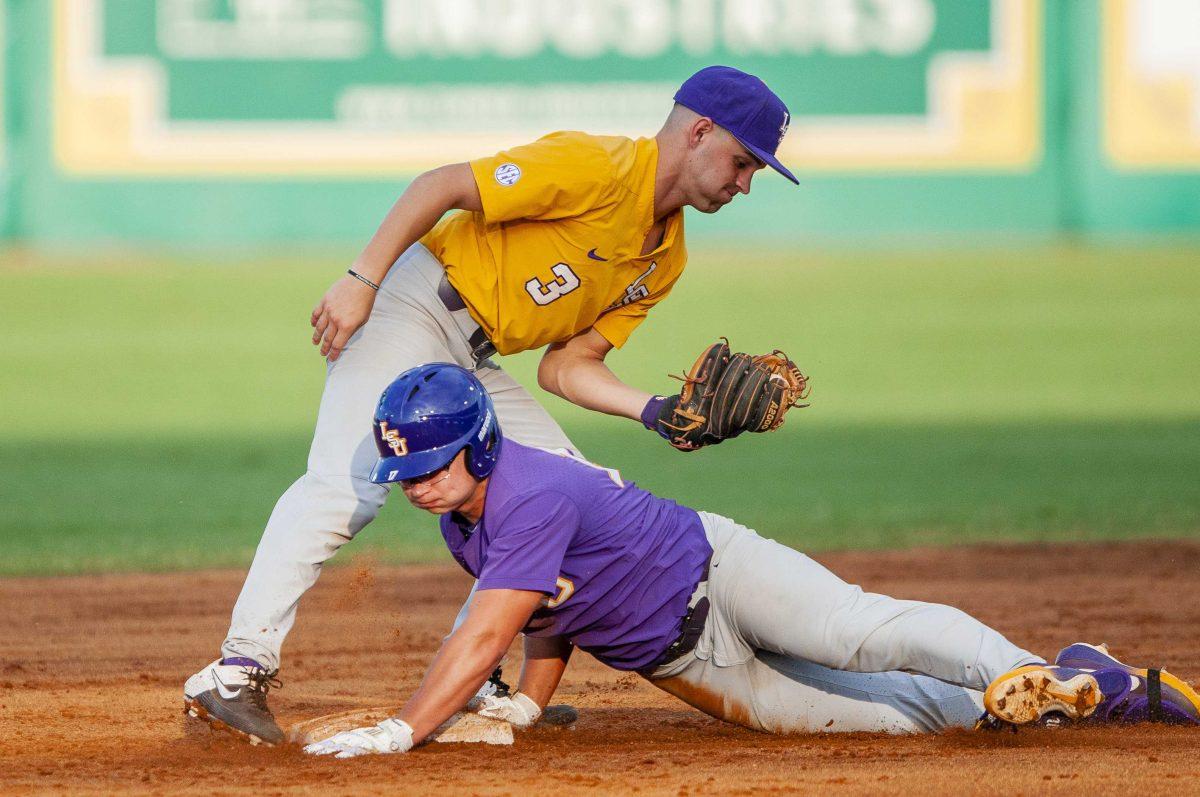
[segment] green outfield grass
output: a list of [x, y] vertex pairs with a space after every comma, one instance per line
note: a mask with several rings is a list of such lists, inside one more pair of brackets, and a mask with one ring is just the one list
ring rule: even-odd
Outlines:
[[[716, 335], [727, 334], [738, 349], [786, 348], [813, 378], [813, 407], [794, 413], [779, 434], [746, 437], [692, 455], [676, 453], [630, 422], [583, 413], [548, 395], [544, 400], [585, 453], [658, 492], [732, 517], [801, 548], [886, 547], [971, 541], [1094, 539], [1196, 535], [1200, 530], [1200, 247], [997, 250], [927, 254], [754, 252], [695, 245], [692, 265], [675, 293], [610, 361], [619, 374], [648, 389], [670, 390], [667, 370], [678, 372]], [[8, 257], [0, 266], [7, 339], [0, 356], [0, 574], [246, 566], [275, 499], [303, 469], [324, 367], [307, 342], [307, 311], [345, 259], [213, 262], [108, 258], [100, 264]], [[395, 501], [350, 549], [386, 559], [425, 560], [443, 557], [433, 521]], [[536, 354], [501, 361], [531, 387]]]

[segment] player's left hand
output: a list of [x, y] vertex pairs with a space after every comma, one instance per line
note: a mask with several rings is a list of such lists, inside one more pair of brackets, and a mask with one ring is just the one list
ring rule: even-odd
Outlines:
[[746, 432], [763, 432], [778, 429], [790, 408], [809, 406], [799, 402], [808, 396], [808, 379], [788, 357], [778, 350], [762, 355], [731, 352], [727, 339], [721, 339], [702, 352], [686, 375], [679, 377], [685, 384], [679, 395], [652, 399], [643, 412], [643, 424], [657, 432], [676, 448], [687, 451], [718, 443]]
[[481, 716], [505, 721], [519, 729], [525, 729], [535, 725], [542, 713], [542, 709], [535, 701], [518, 691], [506, 696], [491, 695], [473, 700], [469, 708]]
[[404, 753], [413, 748], [413, 730], [406, 722], [390, 717], [377, 725], [341, 732], [321, 741], [312, 743], [304, 747], [304, 752], [311, 755], [331, 755], [340, 759], [372, 754]]

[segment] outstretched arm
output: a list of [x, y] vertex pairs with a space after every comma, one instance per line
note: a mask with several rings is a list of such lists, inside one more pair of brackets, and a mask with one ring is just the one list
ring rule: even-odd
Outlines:
[[[445, 213], [453, 209], [480, 211], [483, 204], [470, 167], [466, 162], [440, 167], [418, 176], [394, 204], [367, 245], [350, 268], [369, 282], [379, 285], [399, 255], [430, 230]], [[350, 337], [369, 318], [376, 291], [365, 282], [348, 274], [335, 281], [311, 313], [310, 324], [314, 327], [313, 344], [320, 345], [321, 355], [335, 361]]]
[[584, 408], [640, 421], [642, 412], [651, 398], [651, 394], [625, 384], [607, 366], [604, 359], [613, 348], [612, 344], [592, 327], [563, 342], [554, 344], [548, 347], [539, 364], [538, 381], [542, 388]]
[[472, 601], [466, 620], [443, 644], [430, 666], [420, 686], [396, 717], [412, 727], [414, 744], [419, 743], [466, 704], [495, 668], [520, 630], [527, 622], [544, 595], [533, 591], [498, 589], [477, 591]]

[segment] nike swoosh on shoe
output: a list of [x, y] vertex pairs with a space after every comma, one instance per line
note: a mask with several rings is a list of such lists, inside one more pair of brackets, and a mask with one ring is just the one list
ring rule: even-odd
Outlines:
[[228, 700], [232, 700], [238, 698], [242, 692], [242, 687], [233, 690], [227, 689], [221, 680], [215, 674], [213, 679], [217, 687], [217, 690], [221, 697]]

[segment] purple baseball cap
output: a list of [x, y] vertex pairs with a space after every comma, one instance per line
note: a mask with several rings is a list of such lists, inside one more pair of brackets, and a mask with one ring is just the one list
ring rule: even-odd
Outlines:
[[791, 116], [784, 103], [759, 78], [731, 67], [723, 66], [711, 66], [698, 71], [684, 82], [673, 98], [676, 102], [703, 116], [707, 117], [729, 132], [755, 156], [794, 183], [799, 183], [796, 177], [777, 160], [775, 154], [787, 131]]

